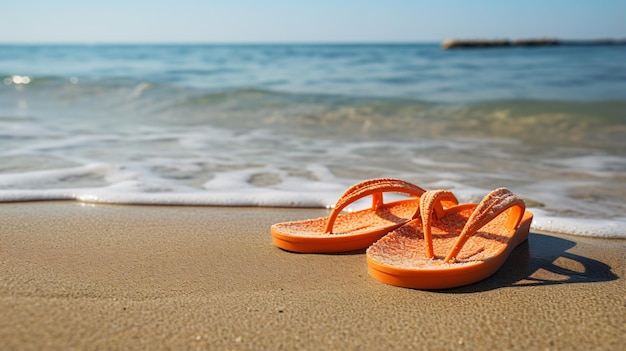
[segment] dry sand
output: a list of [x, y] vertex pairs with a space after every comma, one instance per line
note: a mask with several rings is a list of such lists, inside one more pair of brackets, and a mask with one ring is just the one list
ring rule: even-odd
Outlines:
[[72, 202], [0, 203], [0, 350], [40, 349], [317, 349], [414, 349], [617, 350], [626, 345], [625, 326], [624, 241], [531, 233], [529, 242], [516, 249], [503, 268], [488, 280], [462, 288], [443, 291], [412, 290], [381, 284], [368, 276], [364, 252], [337, 255], [293, 254], [272, 246], [269, 226], [276, 222], [327, 215], [325, 210], [291, 209], [89, 205]]

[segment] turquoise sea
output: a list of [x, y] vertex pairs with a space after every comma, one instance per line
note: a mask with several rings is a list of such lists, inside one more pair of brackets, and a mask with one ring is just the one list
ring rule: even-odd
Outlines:
[[0, 45], [0, 202], [47, 200], [75, 200], [90, 203], [244, 206], [330, 207], [347, 187], [366, 178], [391, 177], [406, 179], [427, 189], [450, 188], [463, 201], [478, 201], [491, 189], [504, 186], [523, 196], [536, 215], [533, 229], [590, 236], [626, 238], [626, 46], [517, 47], [458, 50], [443, 50], [435, 43], [420, 44], [96, 45]]

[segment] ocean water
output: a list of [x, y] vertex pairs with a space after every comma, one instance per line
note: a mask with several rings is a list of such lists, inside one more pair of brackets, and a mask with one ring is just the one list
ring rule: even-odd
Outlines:
[[360, 180], [377, 177], [399, 177], [429, 189], [450, 188], [462, 202], [478, 201], [493, 188], [504, 186], [521, 195], [535, 214], [534, 230], [626, 239], [626, 46], [509, 48], [443, 50], [436, 44], [264, 45], [0, 45], [0, 202], [44, 200], [74, 200], [90, 203], [298, 207], [331, 207], [345, 189]]

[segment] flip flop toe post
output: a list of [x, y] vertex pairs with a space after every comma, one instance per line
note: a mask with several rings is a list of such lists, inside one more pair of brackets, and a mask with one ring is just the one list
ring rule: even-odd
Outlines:
[[421, 198], [421, 216], [392, 231], [368, 248], [366, 256], [370, 275], [381, 282], [402, 287], [421, 289], [440, 289], [457, 287], [470, 284], [484, 279], [495, 273], [504, 263], [514, 248], [527, 240], [533, 215], [531, 212], [525, 210], [525, 205], [522, 199], [505, 188], [493, 190], [478, 204], [464, 204], [445, 210], [437, 209], [438, 201], [451, 195], [448, 191], [433, 191], [425, 193]]

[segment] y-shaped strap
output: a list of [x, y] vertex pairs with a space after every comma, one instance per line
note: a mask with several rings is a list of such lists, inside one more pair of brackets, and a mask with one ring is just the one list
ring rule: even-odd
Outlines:
[[[389, 178], [379, 178], [365, 181], [354, 185], [345, 191], [335, 205], [328, 218], [324, 231], [327, 235], [331, 233], [336, 219], [340, 212], [348, 205], [358, 200], [367, 196], [372, 195], [373, 199], [372, 204], [372, 209], [378, 209], [383, 203], [383, 192], [394, 192], [405, 193], [419, 198], [425, 191], [425, 190], [411, 183], [399, 179]], [[415, 218], [419, 212], [419, 207], [418, 205], [412, 218]]]
[[513, 230], [517, 228], [525, 212], [525, 203], [521, 198], [505, 188], [500, 188], [493, 191], [489, 194], [479, 203], [462, 230], [453, 247], [448, 254], [444, 261], [446, 263], [456, 258], [466, 242], [472, 236], [480, 229], [499, 215], [511, 208], [512, 212], [509, 214], [505, 224], [506, 229]]
[[433, 211], [437, 219], [441, 219], [445, 214], [442, 202], [446, 200], [455, 203], [459, 203], [452, 192], [444, 190], [436, 190], [434, 191], [428, 191], [424, 193], [420, 199], [420, 207], [423, 229], [424, 239], [426, 243], [425, 251], [426, 257], [430, 259], [434, 257], [433, 243], [431, 230]]

